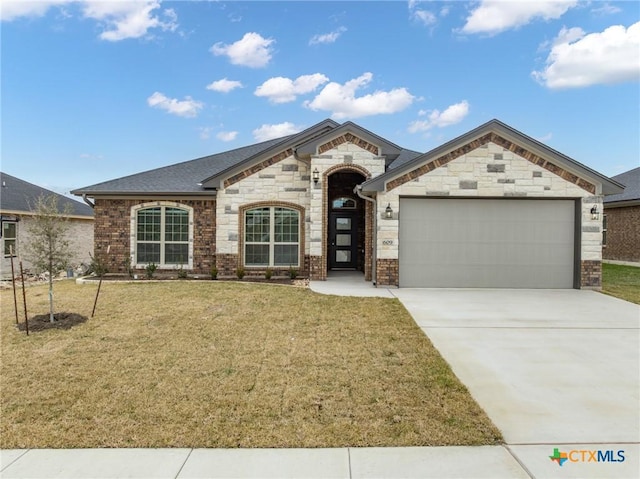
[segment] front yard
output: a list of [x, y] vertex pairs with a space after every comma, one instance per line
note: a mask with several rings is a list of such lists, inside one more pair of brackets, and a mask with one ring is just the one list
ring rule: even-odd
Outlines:
[[[305, 289], [283, 286], [211, 282], [168, 282], [127, 284], [104, 283], [95, 317], [69, 330], [50, 330], [26, 335], [16, 329], [11, 291], [2, 291], [0, 406], [0, 448], [177, 447], [328, 447], [363, 446], [474, 445], [501, 443], [502, 437], [397, 300], [322, 296]], [[56, 310], [90, 315], [97, 285], [78, 285], [66, 280], [56, 284]], [[47, 311], [48, 296], [45, 285], [26, 289], [31, 316]]]
[[602, 263], [603, 277], [602, 281], [603, 285], [602, 292], [640, 305], [640, 267]]

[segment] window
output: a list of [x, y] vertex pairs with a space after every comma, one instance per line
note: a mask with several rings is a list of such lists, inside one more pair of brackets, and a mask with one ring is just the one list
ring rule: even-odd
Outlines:
[[607, 244], [607, 215], [603, 215], [602, 237], [602, 246], [606, 246]]
[[138, 209], [136, 215], [136, 264], [154, 263], [160, 265], [185, 265], [189, 263], [189, 232], [190, 214], [189, 210], [176, 207], [164, 206], [157, 206], [148, 208]]
[[299, 211], [282, 207], [262, 207], [245, 211], [245, 253], [244, 258], [246, 266], [269, 266], [273, 267], [284, 266], [299, 266]]
[[2, 232], [3, 246], [4, 256], [16, 256], [17, 252], [17, 222], [2, 222]]
[[333, 200], [332, 203], [332, 209], [356, 209], [356, 202], [353, 198], [345, 197], [341, 197]]

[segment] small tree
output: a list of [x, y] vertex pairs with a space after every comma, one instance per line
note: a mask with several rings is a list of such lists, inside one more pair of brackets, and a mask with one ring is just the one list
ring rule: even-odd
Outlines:
[[46, 271], [49, 275], [49, 287], [50, 321], [54, 323], [53, 288], [53, 277], [67, 268], [72, 254], [67, 237], [69, 227], [68, 218], [71, 213], [71, 207], [68, 203], [61, 212], [58, 203], [58, 197], [54, 195], [38, 197], [32, 210], [34, 214], [28, 228], [30, 240], [26, 248], [26, 256], [38, 271]]

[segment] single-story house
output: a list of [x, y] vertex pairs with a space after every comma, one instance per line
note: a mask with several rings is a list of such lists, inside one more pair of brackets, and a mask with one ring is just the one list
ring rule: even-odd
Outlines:
[[363, 271], [363, 280], [376, 284], [409, 287], [599, 288], [601, 283], [601, 218], [603, 196], [622, 193], [623, 186], [495, 119], [426, 153], [404, 149], [352, 122], [325, 120], [297, 134], [73, 190], [95, 206], [95, 253], [104, 255], [111, 271], [124, 271], [128, 264], [140, 270], [153, 261], [161, 269], [183, 268], [195, 274], [207, 274], [213, 266], [221, 276], [233, 276], [239, 267], [249, 275], [295, 269], [314, 280], [325, 280], [330, 270], [351, 269]]
[[625, 186], [625, 192], [605, 197], [604, 202], [603, 237], [603, 259], [608, 260], [630, 262], [640, 262], [640, 166], [619, 175], [612, 177], [613, 180]]
[[18, 261], [22, 260], [24, 269], [34, 273], [32, 266], [25, 254], [25, 248], [30, 240], [29, 233], [29, 225], [34, 214], [33, 209], [38, 198], [42, 196], [47, 197], [52, 195], [58, 198], [58, 205], [62, 212], [68, 204], [71, 213], [68, 217], [69, 224], [68, 237], [73, 254], [71, 258], [71, 265], [76, 267], [82, 264], [90, 264], [94, 241], [93, 210], [85, 204], [2, 172], [0, 172], [0, 210], [2, 258], [0, 264], [0, 279], [11, 279], [11, 252], [14, 257], [14, 268], [18, 269]]

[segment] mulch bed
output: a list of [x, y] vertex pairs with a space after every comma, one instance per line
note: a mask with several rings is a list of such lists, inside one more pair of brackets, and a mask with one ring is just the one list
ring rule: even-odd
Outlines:
[[[87, 321], [88, 317], [74, 313], [63, 312], [59, 313], [54, 313], [54, 323], [50, 322], [50, 314], [40, 314], [28, 319], [29, 332], [34, 332], [52, 329], [63, 329], [67, 330], [77, 325]], [[20, 331], [25, 331], [26, 327], [24, 322], [20, 322], [17, 326]]]

